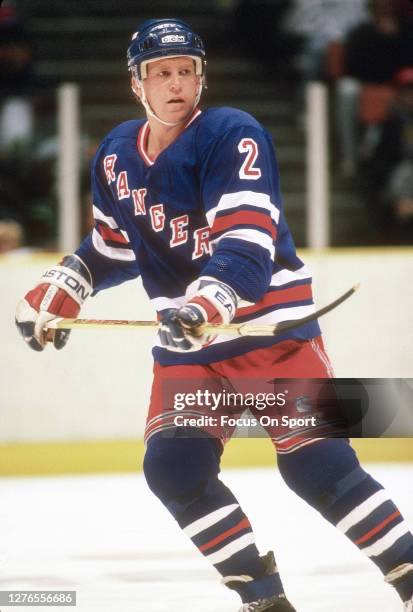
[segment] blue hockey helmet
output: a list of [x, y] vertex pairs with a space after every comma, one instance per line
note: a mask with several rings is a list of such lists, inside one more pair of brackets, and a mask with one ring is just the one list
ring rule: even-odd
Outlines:
[[152, 19], [144, 21], [138, 30], [133, 34], [131, 43], [127, 51], [128, 67], [140, 81], [147, 77], [147, 63], [165, 57], [188, 56], [194, 59], [195, 63], [196, 74], [205, 78], [205, 49], [201, 38], [182, 20], [173, 18], [169, 19]]

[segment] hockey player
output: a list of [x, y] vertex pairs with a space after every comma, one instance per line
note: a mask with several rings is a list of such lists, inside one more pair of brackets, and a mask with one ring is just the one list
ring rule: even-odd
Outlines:
[[[228, 381], [235, 377], [320, 378], [332, 376], [316, 321], [275, 338], [207, 337], [202, 331], [205, 322], [275, 322], [299, 318], [313, 311], [310, 273], [296, 254], [282, 207], [275, 153], [269, 135], [251, 115], [229, 108], [199, 110], [198, 103], [206, 80], [203, 40], [179, 19], [147, 20], [134, 34], [127, 55], [134, 96], [143, 104], [148, 119], [127, 121], [114, 129], [104, 140], [96, 154], [92, 174], [95, 228], [75, 252], [50, 269], [17, 306], [16, 323], [28, 346], [40, 352], [50, 336], [46, 329], [58, 317], [76, 317], [89, 294], [140, 276], [162, 322], [154, 352], [154, 380], [145, 436], [147, 446], [143, 469], [150, 489], [157, 495], [193, 543], [222, 576], [225, 585], [239, 594], [244, 612], [288, 612], [295, 610], [286, 598], [272, 552], [260, 557], [250, 523], [231, 490], [218, 478], [220, 458], [225, 440], [209, 435], [184, 435], [174, 426], [173, 411], [165, 403], [164, 391], [169, 381], [194, 380]], [[279, 469], [287, 484], [371, 558], [400, 595], [406, 612], [413, 609], [413, 538], [400, 513], [380, 484], [362, 469], [347, 439], [304, 438], [299, 430], [282, 437], [271, 426], [267, 429], [277, 451]], [[68, 340], [68, 331], [56, 330], [52, 341], [59, 350]]]

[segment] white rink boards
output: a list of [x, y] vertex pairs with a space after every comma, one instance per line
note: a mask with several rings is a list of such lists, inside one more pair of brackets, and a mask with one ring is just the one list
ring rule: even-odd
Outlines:
[[[3, 349], [0, 354], [0, 443], [105, 440], [142, 438], [152, 379], [152, 364], [151, 349], [154, 333], [146, 331], [93, 329], [73, 330], [69, 343], [61, 352], [49, 347], [42, 354], [28, 350], [17, 333], [13, 321], [15, 304], [50, 265], [59, 260], [59, 255], [51, 255], [46, 258], [0, 258], [0, 281], [7, 290], [0, 301], [0, 335]], [[365, 378], [412, 377], [413, 351], [412, 335], [413, 283], [409, 282], [413, 265], [413, 249], [340, 249], [324, 252], [304, 252], [303, 257], [314, 274], [316, 303], [320, 308], [360, 281], [360, 290], [347, 302], [321, 319], [325, 343], [337, 377]], [[154, 319], [154, 312], [139, 283], [131, 282], [102, 292], [86, 303], [81, 317], [102, 318]], [[45, 375], [47, 379], [47, 394], [44, 385]]]
[[[91, 612], [234, 612], [239, 608], [238, 598], [222, 586], [216, 573], [193, 547], [158, 501], [148, 490], [141, 474], [62, 477], [0, 478], [0, 590], [77, 590], [77, 606], [57, 609]], [[262, 553], [274, 548], [288, 596], [300, 612], [401, 612], [402, 607], [392, 589], [385, 584], [378, 570], [341, 535], [314, 511], [287, 489], [278, 472], [270, 468], [246, 470], [227, 470], [221, 478], [232, 487], [253, 525], [258, 545]], [[413, 528], [413, 464], [367, 465], [368, 470], [387, 487], [409, 523]], [[35, 610], [40, 608], [2, 606], [0, 610]]]

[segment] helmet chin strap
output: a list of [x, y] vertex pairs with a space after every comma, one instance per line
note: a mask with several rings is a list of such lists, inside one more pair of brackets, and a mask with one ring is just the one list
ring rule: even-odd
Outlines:
[[158, 117], [151, 107], [146, 97], [143, 81], [139, 79], [136, 74], [135, 76], [136, 81], [139, 86], [141, 91], [141, 95], [139, 97], [140, 101], [144, 107], [147, 114], [156, 120], [163, 125], [170, 127], [174, 127], [184, 123], [198, 105], [202, 93], [203, 85], [203, 80], [201, 76], [197, 92], [193, 106], [191, 110], [186, 117], [177, 122], [169, 122], [165, 121]]

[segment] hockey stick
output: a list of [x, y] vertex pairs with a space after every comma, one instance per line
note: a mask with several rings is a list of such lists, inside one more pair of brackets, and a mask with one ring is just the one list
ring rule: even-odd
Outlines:
[[[302, 325], [315, 320], [334, 309], [346, 300], [359, 288], [359, 284], [357, 284], [331, 303], [309, 315], [295, 320], [283, 321], [279, 323], [270, 325], [258, 325], [245, 323], [235, 324], [208, 324], [203, 327], [203, 332], [211, 332], [229, 334], [236, 334], [242, 336], [266, 336], [279, 335], [280, 333], [294, 329]], [[156, 321], [122, 320], [74, 319], [67, 318], [54, 321], [48, 328], [55, 329], [94, 328], [108, 327], [128, 329], [133, 328], [144, 328], [151, 329], [158, 328], [160, 322]]]

